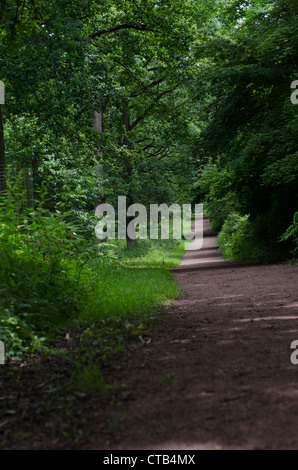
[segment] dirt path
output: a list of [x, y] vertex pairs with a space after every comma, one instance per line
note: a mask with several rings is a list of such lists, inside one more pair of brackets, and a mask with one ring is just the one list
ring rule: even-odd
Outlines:
[[184, 296], [175, 302], [174, 307], [167, 308], [161, 317], [153, 334], [137, 353], [130, 356], [122, 378], [130, 392], [123, 403], [118, 404], [118, 411], [122, 416], [121, 425], [117, 427], [111, 440], [103, 447], [100, 437], [95, 435], [93, 441], [86, 447], [96, 449], [157, 449], [162, 450], [217, 449], [298, 449], [298, 365], [292, 365], [290, 358], [293, 351], [289, 348], [293, 340], [298, 340], [298, 267], [289, 265], [241, 266], [222, 260], [215, 246], [215, 234], [210, 230], [209, 221], [204, 218], [204, 244], [202, 250], [195, 252], [187, 251], [180, 266], [174, 270], [176, 280], [184, 290]]

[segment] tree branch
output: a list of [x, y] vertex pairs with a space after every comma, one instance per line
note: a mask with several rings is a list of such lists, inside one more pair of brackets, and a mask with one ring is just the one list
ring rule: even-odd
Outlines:
[[168, 147], [162, 146], [161, 146], [154, 152], [146, 152], [147, 156], [151, 158], [155, 157], [159, 157], [157, 158], [160, 159], [167, 157], [169, 155], [169, 151]]
[[131, 131], [149, 114], [152, 109], [158, 102], [164, 96], [174, 91], [175, 89], [176, 88], [172, 88], [164, 91], [157, 96], [154, 100], [153, 102], [146, 111], [146, 112], [137, 118], [131, 125], [129, 130]]
[[144, 85], [144, 86], [139, 92], [135, 92], [130, 95], [130, 97], [135, 97], [139, 96], [145, 91], [158, 85], [159, 84], [163, 83], [166, 79], [167, 78], [161, 78], [153, 82], [148, 85]]
[[94, 38], [99, 37], [103, 35], [119, 31], [125, 29], [131, 29], [139, 31], [143, 31], [158, 32], [153, 30], [148, 29], [147, 24], [136, 23], [134, 24], [127, 24], [119, 25], [109, 28], [100, 30], [96, 32], [89, 35], [90, 38]]

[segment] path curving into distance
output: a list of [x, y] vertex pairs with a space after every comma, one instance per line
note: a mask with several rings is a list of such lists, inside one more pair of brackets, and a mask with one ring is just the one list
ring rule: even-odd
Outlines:
[[[229, 267], [233, 264], [238, 265], [239, 263], [228, 261], [222, 258], [221, 254], [216, 245], [217, 234], [211, 228], [209, 219], [205, 216], [201, 217], [198, 213], [198, 218], [202, 217], [202, 221], [198, 223], [197, 228], [193, 227], [193, 231], [196, 235], [191, 243], [191, 249], [187, 250], [182, 258], [180, 265], [176, 268], [172, 270], [173, 272], [196, 269]], [[203, 239], [201, 242], [201, 234], [203, 231]], [[194, 249], [198, 244], [199, 249]]]
[[121, 416], [121, 421], [109, 439], [105, 441], [98, 435], [85, 447], [94, 449], [151, 450], [249, 449], [298, 449], [298, 366], [291, 363], [291, 342], [298, 339], [298, 267], [284, 264], [251, 266], [223, 261], [215, 243], [216, 235], [210, 228], [208, 219], [204, 217], [204, 243], [201, 250], [186, 252], [179, 267], [173, 270], [175, 278], [183, 290], [183, 295], [171, 306], [166, 307], [158, 321], [155, 329], [137, 349], [128, 355], [119, 372], [127, 391], [125, 398], [114, 407], [115, 418]]

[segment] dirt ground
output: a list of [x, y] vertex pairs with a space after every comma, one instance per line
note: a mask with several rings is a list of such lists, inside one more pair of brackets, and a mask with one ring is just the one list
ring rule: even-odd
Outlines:
[[[175, 450], [252, 449], [298, 449], [298, 366], [291, 363], [291, 343], [298, 339], [298, 266], [282, 264], [261, 266], [247, 266], [223, 260], [216, 246], [216, 235], [210, 228], [208, 219], [204, 218], [204, 242], [201, 250], [186, 252], [179, 267], [173, 270], [175, 278], [183, 290], [183, 295], [172, 305], [167, 306], [157, 320], [155, 329], [144, 336], [144, 342], [132, 342], [124, 355], [102, 366], [104, 377], [116, 384], [113, 401], [101, 396], [76, 393], [67, 388], [72, 373], [68, 363], [60, 358], [37, 358], [36, 363], [5, 369], [0, 377], [0, 447], [6, 449]], [[55, 394], [56, 387], [65, 387], [64, 397]]]
[[245, 266], [222, 260], [215, 244], [216, 236], [210, 228], [208, 219], [204, 218], [204, 247], [198, 251], [187, 251], [179, 267], [174, 270], [175, 278], [185, 292], [172, 307], [165, 308], [151, 337], [147, 337], [137, 354], [130, 355], [125, 366], [118, 372], [128, 391], [125, 400], [116, 404], [115, 411], [119, 417], [119, 423], [114, 432], [106, 439], [96, 432], [83, 447], [87, 449], [133, 450], [268, 449], [298, 449], [298, 366], [291, 363], [291, 343], [298, 339], [298, 266], [288, 265]]

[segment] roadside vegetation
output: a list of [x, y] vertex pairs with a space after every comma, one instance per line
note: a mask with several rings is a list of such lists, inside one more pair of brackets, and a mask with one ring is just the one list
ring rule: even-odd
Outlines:
[[[0, 214], [1, 242], [0, 307], [1, 311], [0, 324], [1, 339], [5, 342], [7, 359], [19, 357], [26, 353], [36, 350], [48, 350], [58, 329], [97, 323], [97, 332], [101, 325], [110, 324], [109, 336], [113, 336], [113, 324], [117, 331], [119, 344], [121, 340], [121, 331], [130, 332], [134, 335], [140, 335], [148, 321], [152, 319], [160, 306], [178, 296], [180, 291], [168, 269], [178, 264], [184, 251], [184, 240], [139, 240], [135, 246], [127, 248], [125, 240], [109, 240], [104, 243], [96, 243], [95, 236], [89, 239], [80, 232], [80, 227], [72, 225], [70, 213], [53, 214], [43, 208], [27, 209], [22, 208], [25, 199], [21, 193], [15, 192], [11, 187], [10, 196], [2, 197]], [[109, 337], [102, 340], [108, 342]]]
[[128, 206], [141, 203], [147, 210], [151, 204], [181, 205], [202, 203], [214, 229], [219, 233], [218, 244], [225, 258], [250, 263], [297, 262], [298, 251], [298, 119], [297, 90], [290, 86], [297, 81], [297, 0], [164, 0], [119, 0], [115, 1], [67, 0], [2, 0], [0, 8], [0, 90], [5, 92], [0, 104], [0, 339], [5, 345], [6, 368], [17, 366], [38, 357], [64, 360], [69, 382], [89, 391], [98, 388], [108, 395], [109, 389], [101, 369], [102, 361], [124, 351], [132, 339], [142, 343], [161, 309], [181, 294], [169, 269], [178, 265], [185, 248], [185, 240], [140, 240], [135, 244], [115, 238], [99, 243], [95, 236], [95, 209], [101, 202], [116, 208], [119, 196], [126, 196]]
[[297, 123], [298, 111], [293, 84], [297, 77], [297, 43], [294, 39], [298, 13], [296, 1], [259, 1], [236, 6], [225, 1], [222, 31], [218, 36], [211, 38], [206, 48], [209, 59], [215, 61], [216, 67], [210, 67], [209, 81], [202, 80], [202, 85], [197, 94], [203, 101], [202, 113], [206, 113], [206, 122], [196, 147], [202, 162], [197, 183], [197, 197], [203, 199], [213, 228], [219, 232], [218, 245], [226, 258], [248, 262], [276, 262], [297, 259], [298, 157]]

